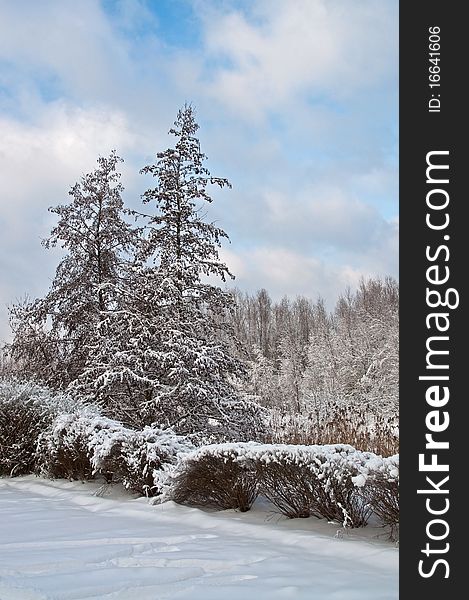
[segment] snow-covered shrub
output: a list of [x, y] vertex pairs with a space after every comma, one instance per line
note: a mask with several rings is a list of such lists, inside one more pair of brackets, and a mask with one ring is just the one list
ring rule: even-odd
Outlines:
[[237, 446], [233, 444], [220, 444], [202, 447], [183, 458], [172, 480], [168, 497], [176, 502], [189, 505], [210, 507], [222, 510], [229, 509], [238, 509], [243, 513], [250, 509], [258, 494], [258, 487], [254, 470], [248, 462], [238, 460]]
[[289, 518], [315, 516], [339, 521], [348, 527], [359, 527], [365, 525], [372, 510], [361, 488], [355, 484], [354, 478], [363, 472], [366, 464], [375, 455], [358, 451], [347, 445], [310, 446], [262, 444], [250, 442], [208, 445], [188, 454], [181, 463], [172, 482], [170, 497], [178, 502], [222, 508], [249, 508], [258, 493], [262, 494]]
[[284, 514], [289, 517], [305, 517], [311, 515], [341, 522], [348, 527], [360, 527], [366, 525], [370, 512], [370, 508], [353, 482], [352, 477], [358, 474], [359, 468], [372, 455], [358, 451], [347, 445], [304, 446], [286, 445], [264, 445], [256, 450], [256, 466], [260, 487], [265, 496]]
[[285, 457], [280, 457], [272, 462], [266, 455], [266, 460], [258, 460], [256, 474], [259, 480], [263, 495], [283, 514], [289, 518], [306, 518], [315, 513], [313, 508], [315, 497], [314, 489], [315, 483], [307, 465], [286, 460]]
[[176, 435], [174, 431], [170, 429], [163, 430], [153, 427], [146, 427], [140, 431], [132, 430], [121, 426], [117, 432], [106, 429], [96, 431], [90, 441], [90, 447], [92, 451], [92, 463], [95, 472], [108, 473], [113, 473], [113, 480], [122, 482], [125, 488], [148, 497], [160, 495], [163, 490], [169, 475], [175, 468], [179, 456], [193, 449], [191, 442], [184, 436]]
[[160, 494], [168, 473], [176, 465], [178, 453], [194, 448], [186, 438], [176, 435], [173, 431], [147, 427], [140, 431], [129, 429], [117, 421], [101, 416], [97, 410], [92, 407], [87, 407], [74, 413], [62, 414], [58, 416], [47, 431], [41, 435], [38, 446], [38, 451], [42, 473], [52, 477], [90, 480], [99, 474], [109, 481], [120, 482], [128, 489], [147, 496], [154, 496]]
[[381, 520], [384, 525], [389, 526], [391, 538], [397, 539], [399, 532], [399, 455], [384, 458], [377, 456], [371, 457], [360, 470], [360, 474], [353, 478], [354, 484], [363, 489], [363, 492], [376, 516]]
[[36, 462], [36, 447], [39, 436], [50, 424], [60, 411], [70, 409], [73, 403], [72, 399], [62, 395], [53, 393], [48, 389], [34, 383], [23, 383], [13, 379], [0, 379], [0, 475], [7, 475], [11, 476], [29, 473], [34, 470]]
[[320, 483], [318, 498], [318, 511], [326, 518], [343, 522], [344, 527], [361, 527], [366, 525], [371, 513], [371, 507], [359, 489], [354, 485], [353, 477], [359, 472], [361, 465], [369, 459], [373, 454], [356, 450], [352, 446], [323, 446], [324, 449], [333, 448], [332, 452], [320, 451], [316, 454], [314, 471]]
[[109, 420], [101, 418], [96, 409], [87, 407], [75, 412], [63, 413], [57, 416], [49, 428], [39, 436], [37, 449], [38, 459], [38, 465], [40, 473], [54, 478], [66, 478], [74, 480], [83, 480], [94, 479], [94, 470], [91, 460], [90, 440], [96, 429], [101, 429]]

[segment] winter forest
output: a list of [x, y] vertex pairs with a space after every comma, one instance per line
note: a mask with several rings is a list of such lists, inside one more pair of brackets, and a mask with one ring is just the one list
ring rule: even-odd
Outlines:
[[[211, 175], [197, 137], [197, 125], [192, 105], [182, 107], [170, 132], [175, 144], [157, 154], [155, 163], [142, 168], [141, 173], [153, 177], [153, 185], [143, 195], [142, 213], [125, 208], [119, 170], [122, 159], [114, 152], [97, 160], [98, 166], [70, 189], [70, 202], [50, 209], [58, 221], [44, 247], [61, 246], [64, 254], [46, 297], [14, 304], [10, 309], [13, 342], [4, 349], [3, 371], [76, 396], [100, 407], [104, 415], [136, 428], [157, 423], [183, 434], [196, 434], [208, 440], [245, 440], [268, 435], [302, 437], [302, 442], [323, 441], [325, 425], [340, 422], [345, 427], [359, 423], [371, 439], [384, 428], [391, 438], [395, 431], [398, 406], [398, 285], [392, 278], [363, 280], [356, 292], [344, 291], [332, 312], [328, 312], [320, 298], [315, 301], [301, 297], [273, 302], [265, 288], [250, 296], [226, 284], [235, 279], [217, 253], [227, 234], [215, 224], [204, 221], [204, 203], [211, 202], [210, 186], [231, 187], [229, 180]], [[265, 430], [265, 418], [271, 422]]]
[[227, 179], [211, 174], [199, 142], [194, 107], [186, 104], [180, 109], [169, 133], [171, 144], [156, 154], [155, 162], [140, 169], [149, 182], [139, 211], [126, 208], [117, 150], [97, 159], [97, 166], [71, 187], [68, 202], [50, 209], [56, 223], [43, 246], [61, 249], [61, 258], [47, 293], [42, 298], [26, 299], [10, 306], [12, 341], [3, 347], [0, 386], [0, 476], [12, 477], [34, 474], [47, 479], [100, 482], [105, 486], [120, 485], [138, 497], [150, 498], [163, 507], [167, 501], [206, 509], [248, 511], [259, 496], [287, 519], [311, 517], [325, 519], [347, 530], [365, 526], [372, 516], [394, 541], [398, 534], [398, 364], [399, 288], [395, 279], [363, 278], [356, 290], [344, 290], [331, 311], [321, 298], [301, 297], [274, 300], [264, 288], [253, 294], [235, 288], [234, 276], [218, 254], [228, 235], [219, 225], [206, 219], [205, 205], [212, 202], [211, 189], [232, 187]]

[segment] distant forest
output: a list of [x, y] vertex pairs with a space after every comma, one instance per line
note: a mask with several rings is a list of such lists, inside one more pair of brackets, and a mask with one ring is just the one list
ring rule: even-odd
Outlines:
[[255, 296], [235, 290], [235, 307], [230, 316], [236, 339], [240, 342], [240, 356], [244, 356], [249, 366], [247, 390], [264, 406], [292, 413], [309, 414], [318, 419], [330, 418], [338, 406], [354, 407], [377, 415], [396, 416], [398, 412], [399, 365], [398, 361], [399, 307], [399, 286], [393, 278], [363, 280], [355, 292], [349, 290], [339, 297], [334, 310], [328, 312], [322, 300], [313, 301], [304, 297], [273, 302], [266, 290], [260, 290]]

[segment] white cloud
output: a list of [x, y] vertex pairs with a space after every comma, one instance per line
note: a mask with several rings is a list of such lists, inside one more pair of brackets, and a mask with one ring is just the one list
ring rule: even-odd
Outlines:
[[96, 97], [103, 90], [109, 89], [115, 76], [119, 69], [130, 70], [125, 44], [115, 36], [98, 2], [91, 0], [81, 0], [78, 11], [74, 0], [44, 0], [40, 2], [29, 1], [18, 3], [2, 2], [2, 18], [0, 22], [0, 56], [6, 61], [14, 62], [17, 68], [31, 78], [49, 78], [61, 87], [67, 87], [76, 92], [91, 94]]
[[358, 89], [362, 89], [388, 74], [396, 59], [394, 52], [397, 46], [395, 6], [391, 3], [362, 2], [315, 0], [264, 0], [253, 4], [251, 18], [238, 11], [223, 11], [223, 7], [207, 11], [205, 20], [206, 50], [209, 55], [224, 59], [212, 83], [212, 96], [222, 100], [236, 113], [255, 118], [261, 116], [266, 111], [284, 106], [302, 94], [333, 94], [340, 97], [347, 97]]
[[[371, 204], [360, 200], [355, 194], [347, 189], [348, 179], [337, 183], [327, 183], [319, 181], [314, 185], [307, 182], [299, 182], [297, 188], [290, 191], [266, 188], [261, 193], [257, 205], [253, 207], [251, 215], [253, 227], [258, 231], [258, 236], [265, 241], [269, 239], [288, 247], [305, 252], [317, 251], [322, 248], [335, 253], [340, 252], [352, 254], [372, 250], [382, 243], [383, 239], [393, 235], [393, 225]], [[255, 221], [256, 210], [259, 217]]]
[[[361, 277], [373, 274], [372, 270], [368, 272], [355, 268], [348, 264], [342, 264], [334, 266], [317, 257], [304, 255], [278, 246], [266, 246], [256, 248], [249, 252], [240, 252], [234, 260], [228, 258], [227, 263], [231, 265], [236, 276], [235, 284], [241, 288], [254, 292], [261, 288], [266, 288], [274, 298], [278, 299], [286, 295], [293, 297], [300, 295], [306, 296], [315, 300], [322, 297], [331, 309], [339, 296], [347, 287], [355, 288]], [[240, 265], [239, 269], [234, 268], [236, 264]]]

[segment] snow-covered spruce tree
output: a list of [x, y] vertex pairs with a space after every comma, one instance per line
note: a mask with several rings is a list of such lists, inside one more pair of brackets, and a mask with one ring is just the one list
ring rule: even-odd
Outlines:
[[48, 209], [58, 217], [58, 224], [52, 229], [50, 237], [42, 243], [47, 248], [61, 246], [66, 253], [58, 266], [49, 291], [44, 298], [11, 307], [11, 322], [14, 336], [10, 349], [11, 356], [26, 375], [36, 377], [55, 387], [64, 388], [83, 372], [89, 347], [95, 341], [97, 328], [107, 311], [115, 308], [118, 302], [117, 291], [119, 283], [126, 275], [126, 256], [131, 250], [135, 235], [134, 230], [124, 219], [124, 210], [117, 166], [121, 160], [113, 150], [108, 158], [99, 157], [97, 169], [83, 176], [70, 190], [71, 203]]
[[213, 201], [207, 190], [209, 184], [231, 187], [226, 179], [211, 176], [204, 164], [206, 158], [200, 149], [193, 107], [185, 105], [180, 111], [170, 132], [176, 139], [175, 146], [157, 154], [156, 164], [147, 166], [140, 172], [154, 176], [157, 185], [144, 193], [143, 202], [151, 208], [150, 214], [144, 214], [146, 234], [142, 240], [132, 281], [119, 310], [107, 317], [99, 327], [106, 343], [97, 345], [89, 360], [89, 367], [84, 377], [93, 380], [98, 401], [109, 407], [114, 416], [135, 425], [154, 423], [173, 427], [179, 432], [243, 439], [251, 437], [258, 421], [256, 406], [239, 399], [235, 380], [244, 374], [243, 364], [231, 355], [225, 342], [228, 333], [226, 319], [220, 318], [232, 305], [232, 294], [215, 285], [209, 277], [218, 277], [223, 281], [232, 276], [227, 267], [219, 258], [218, 250], [227, 235], [223, 230], [202, 219], [201, 210], [204, 203]]

